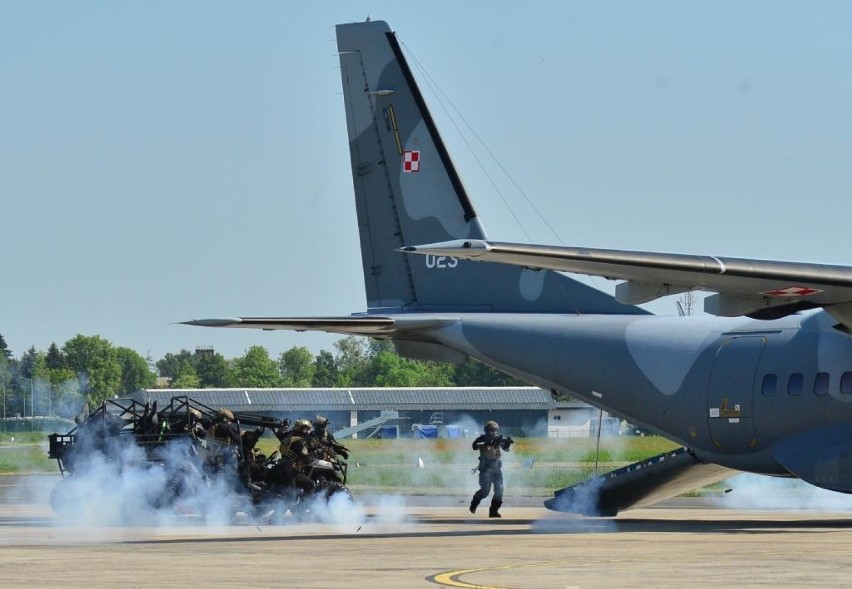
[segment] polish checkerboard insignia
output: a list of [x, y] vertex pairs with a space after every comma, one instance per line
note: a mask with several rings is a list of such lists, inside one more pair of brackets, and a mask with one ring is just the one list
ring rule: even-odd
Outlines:
[[793, 298], [806, 296], [818, 293], [823, 291], [814, 288], [798, 286], [792, 286], [784, 288], [762, 292], [759, 294], [775, 297], [788, 297]]
[[420, 166], [420, 151], [403, 151], [403, 172], [406, 173], [419, 172]]

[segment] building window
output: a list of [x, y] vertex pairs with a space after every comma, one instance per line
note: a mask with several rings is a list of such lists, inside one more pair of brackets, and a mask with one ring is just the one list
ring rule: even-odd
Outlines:
[[804, 381], [802, 373], [794, 373], [789, 376], [788, 382], [788, 394], [794, 396], [798, 396], [802, 394]]
[[821, 372], [816, 374], [814, 381], [814, 393], [817, 395], [824, 395], [828, 393], [830, 381], [830, 377], [828, 373], [824, 372]]
[[852, 372], [844, 372], [841, 377], [840, 386], [840, 392], [843, 394], [852, 394]]
[[762, 394], [765, 396], [773, 396], [776, 394], [777, 386], [777, 374], [766, 374], [763, 379], [762, 386]]

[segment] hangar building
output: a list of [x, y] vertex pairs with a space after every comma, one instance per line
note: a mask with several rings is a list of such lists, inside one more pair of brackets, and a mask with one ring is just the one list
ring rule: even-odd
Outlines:
[[[516, 436], [585, 437], [597, 432], [599, 411], [590, 405], [577, 402], [555, 402], [549, 391], [534, 387], [436, 387], [432, 388], [310, 388], [255, 389], [247, 388], [223, 389], [140, 389], [130, 397], [141, 403], [157, 401], [160, 406], [167, 404], [173, 396], [187, 396], [212, 408], [223, 408], [265, 415], [279, 419], [313, 419], [317, 414], [327, 416], [332, 431], [338, 432], [395, 412], [397, 417], [386, 422], [398, 426], [400, 435], [408, 435], [419, 425], [456, 426], [460, 436], [476, 436], [486, 420], [496, 420], [505, 434]], [[370, 435], [374, 430], [360, 434]]]

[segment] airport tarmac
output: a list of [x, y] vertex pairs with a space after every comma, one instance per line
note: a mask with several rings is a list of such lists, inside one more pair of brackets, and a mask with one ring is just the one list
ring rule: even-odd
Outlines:
[[553, 513], [531, 504], [539, 498], [507, 499], [502, 520], [490, 520], [483, 514], [472, 516], [466, 511], [466, 498], [402, 497], [383, 505], [375, 496], [334, 523], [294, 523], [276, 526], [248, 523], [216, 527], [199, 526], [194, 518], [184, 518], [159, 527], [69, 525], [55, 518], [45, 500], [41, 483], [17, 476], [0, 479], [0, 587], [82, 587], [145, 588], [197, 586], [224, 587], [339, 587], [372, 588], [426, 587], [579, 588], [606, 587], [840, 587], [849, 585], [849, 556], [852, 552], [852, 515], [822, 512], [746, 511], [712, 507], [698, 499], [677, 500], [656, 508], [628, 511], [613, 519], [584, 518]]

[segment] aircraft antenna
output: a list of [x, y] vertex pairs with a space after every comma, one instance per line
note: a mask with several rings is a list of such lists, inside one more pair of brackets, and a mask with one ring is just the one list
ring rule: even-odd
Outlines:
[[[532, 239], [517, 215], [485, 166], [455, 120], [457, 116], [465, 126], [500, 169], [547, 228], [556, 238], [560, 245], [566, 245], [554, 228], [505, 167], [471, 125], [412, 52], [405, 43], [399, 40], [400, 46], [404, 48], [411, 61], [423, 76], [424, 80], [433, 93], [438, 103], [447, 115], [451, 123], [506, 208], [528, 241]], [[598, 286], [594, 276], [589, 276], [591, 283], [599, 290], [603, 290]], [[569, 302], [576, 307], [563, 286], [562, 290]], [[577, 310], [577, 315], [582, 314]]]
[[400, 41], [401, 45], [405, 48], [412, 61], [423, 75], [426, 83], [432, 90], [437, 100], [464, 143], [497, 194], [527, 239], [532, 240], [519, 218], [468, 140], [455, 120], [457, 116], [511, 182], [539, 217], [561, 243], [565, 245], [552, 227], [497, 158], [447, 95], [405, 44]]

